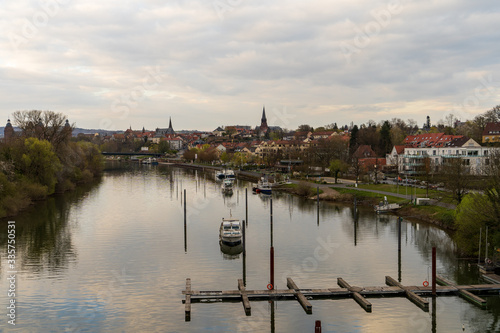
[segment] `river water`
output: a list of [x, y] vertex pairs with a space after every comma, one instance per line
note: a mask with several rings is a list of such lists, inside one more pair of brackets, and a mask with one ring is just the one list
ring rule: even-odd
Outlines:
[[[426, 313], [405, 298], [370, 298], [374, 312], [366, 313], [353, 299], [311, 300], [313, 314], [307, 315], [296, 300], [251, 302], [253, 315], [246, 316], [241, 303], [193, 303], [191, 321], [185, 322], [182, 290], [190, 277], [193, 290], [237, 290], [237, 279], [244, 278], [248, 290], [265, 289], [269, 282], [270, 216], [271, 197], [251, 194], [251, 183], [238, 181], [232, 196], [223, 196], [213, 173], [162, 166], [135, 166], [120, 164], [118, 168], [109, 169], [99, 182], [49, 199], [14, 218], [3, 220], [0, 232], [1, 285], [0, 304], [2, 316], [0, 327], [2, 331], [42, 332], [313, 332], [315, 320], [321, 320], [323, 332], [463, 332], [499, 332], [500, 301], [498, 296], [488, 297], [488, 309], [482, 310], [455, 296], [438, 297]], [[405, 285], [420, 285], [430, 278], [431, 248], [437, 246], [437, 273], [462, 285], [482, 282], [475, 266], [455, 257], [453, 243], [447, 233], [429, 225], [404, 220], [402, 226], [402, 251], [398, 258], [397, 219], [390, 215], [376, 216], [371, 209], [360, 207], [355, 220], [353, 207], [321, 202], [318, 222], [316, 203], [286, 194], [273, 193], [273, 242], [275, 253], [275, 284], [277, 289], [286, 289], [286, 278], [291, 276], [300, 288], [337, 288], [337, 276], [356, 286], [384, 286], [386, 274], [400, 280]], [[218, 228], [222, 217], [245, 218], [245, 189], [248, 189], [248, 223], [245, 262], [242, 255], [221, 249], [218, 240]], [[16, 325], [8, 324], [7, 312], [12, 297], [8, 296], [10, 269], [7, 256], [8, 220], [15, 221], [16, 259], [15, 265]], [[182, 197], [185, 188], [187, 196], [187, 227], [184, 231]]]

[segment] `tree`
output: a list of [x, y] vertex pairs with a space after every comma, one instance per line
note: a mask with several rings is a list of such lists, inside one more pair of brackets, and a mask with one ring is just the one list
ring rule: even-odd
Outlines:
[[194, 161], [198, 152], [199, 151], [195, 148], [192, 148], [184, 152], [183, 157], [185, 160], [190, 161]]
[[23, 130], [23, 136], [28, 137], [34, 137], [40, 140], [45, 140], [49, 141], [57, 152], [61, 144], [68, 141], [71, 138], [73, 127], [72, 125], [66, 126], [66, 117], [64, 114], [51, 111], [30, 110], [32, 111], [15, 111], [12, 116], [15, 124]]
[[322, 139], [318, 140], [317, 144], [310, 147], [309, 150], [310, 155], [313, 157], [314, 164], [323, 168], [324, 171], [329, 165], [331, 160], [335, 159], [339, 159], [343, 161], [348, 161], [348, 149], [347, 142], [341, 136], [335, 136], [327, 139]]
[[[499, 244], [498, 222], [495, 218], [494, 208], [489, 198], [485, 195], [477, 193], [471, 193], [466, 195], [457, 207], [455, 217], [455, 222], [457, 230], [454, 237], [459, 250], [467, 254], [473, 254], [477, 253], [477, 245], [479, 241], [479, 231], [482, 227], [483, 235], [487, 225], [489, 228], [489, 240], [493, 240], [492, 244]], [[486, 243], [483, 237], [483, 244]]]
[[446, 189], [450, 191], [454, 200], [459, 204], [462, 200], [462, 199], [467, 193], [469, 189], [471, 181], [470, 172], [470, 168], [468, 164], [468, 160], [457, 157], [452, 157], [443, 159], [443, 164], [440, 171], [440, 177]]
[[337, 183], [338, 175], [341, 172], [346, 172], [348, 169], [348, 164], [343, 161], [339, 159], [336, 159], [331, 161], [329, 166], [330, 172], [333, 172], [334, 174], [335, 179], [335, 183]]
[[14, 162], [20, 172], [32, 181], [47, 187], [47, 194], [52, 194], [54, 192], [57, 181], [56, 173], [62, 168], [59, 160], [53, 149], [52, 145], [46, 140], [39, 140], [36, 138], [28, 138], [24, 140], [24, 150], [19, 160]]
[[420, 177], [418, 177], [426, 182], [426, 196], [429, 197], [429, 188], [433, 173], [432, 170], [432, 162], [430, 157], [427, 156], [423, 158], [423, 164], [419, 169]]
[[386, 155], [385, 154], [389, 153], [392, 148], [391, 130], [391, 126], [389, 122], [390, 121], [385, 120], [383, 124], [380, 131], [380, 144], [379, 146], [380, 150], [383, 154], [384, 157]]
[[352, 129], [351, 129], [349, 145], [349, 156], [352, 156], [356, 150], [358, 146], [358, 126], [356, 125], [354, 125]]
[[162, 140], [158, 145], [157, 149], [159, 153], [165, 154], [171, 151], [170, 143], [166, 140]]
[[297, 131], [300, 132], [313, 132], [314, 130], [310, 125], [304, 124], [299, 126]]

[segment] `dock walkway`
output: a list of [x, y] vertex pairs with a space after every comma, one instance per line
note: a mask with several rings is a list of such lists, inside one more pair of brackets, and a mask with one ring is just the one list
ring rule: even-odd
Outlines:
[[[312, 314], [312, 306], [309, 301], [313, 299], [339, 299], [352, 298], [367, 312], [372, 312], [372, 304], [365, 298], [390, 297], [406, 297], [417, 305], [424, 311], [429, 312], [429, 303], [421, 297], [432, 297], [432, 286], [405, 286], [389, 276], [385, 276], [387, 286], [363, 287], [352, 286], [340, 277], [337, 282], [341, 288], [333, 288], [313, 289], [299, 288], [292, 278], [287, 278], [287, 285], [289, 289], [265, 290], [246, 290], [242, 280], [238, 280], [238, 289], [222, 291], [222, 290], [209, 291], [191, 290], [191, 279], [186, 279], [186, 289], [181, 292], [185, 295], [185, 320], [189, 322], [191, 315], [191, 303], [230, 302], [242, 302], [246, 315], [251, 316], [251, 301], [280, 300], [297, 300], [307, 314]], [[436, 280], [440, 285], [436, 286], [436, 296], [459, 295], [476, 305], [483, 307], [486, 303], [483, 299], [473, 294], [498, 294], [500, 290], [500, 283], [496, 284], [469, 285], [461, 286], [456, 285], [444, 278], [438, 276]]]

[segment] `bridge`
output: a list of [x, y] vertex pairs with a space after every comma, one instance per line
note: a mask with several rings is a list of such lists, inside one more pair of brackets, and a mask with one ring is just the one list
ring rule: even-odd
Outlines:
[[143, 152], [103, 152], [100, 154], [107, 156], [118, 156], [116, 155], [125, 156], [144, 156], [161, 157], [165, 155], [161, 153]]

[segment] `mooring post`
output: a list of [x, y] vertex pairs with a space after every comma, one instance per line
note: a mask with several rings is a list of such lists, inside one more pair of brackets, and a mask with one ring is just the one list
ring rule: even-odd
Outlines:
[[321, 333], [322, 331], [321, 322], [320, 320], [316, 320], [315, 325], [315, 333]]
[[319, 218], [320, 220], [319, 213], [319, 186], [317, 186], [317, 222], [319, 226]]
[[401, 251], [401, 225], [402, 217], [398, 217], [398, 251]]
[[186, 210], [186, 189], [184, 189], [184, 224], [186, 224], [186, 217], [187, 219]]
[[248, 223], [248, 188], [245, 188], [245, 213], [246, 223]]
[[242, 229], [243, 245], [243, 254], [245, 257], [246, 253], [246, 236], [245, 219], [242, 224]]
[[432, 247], [432, 295], [435, 296], [436, 296], [436, 247]]
[[273, 236], [273, 213], [272, 196], [270, 199], [270, 278], [271, 290], [274, 289], [274, 257]]
[[273, 290], [275, 289], [274, 280], [274, 247], [271, 246], [270, 251], [270, 280], [271, 288], [269, 289]]

